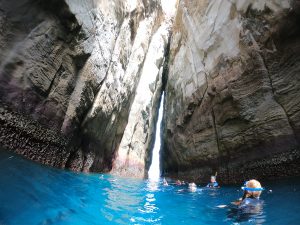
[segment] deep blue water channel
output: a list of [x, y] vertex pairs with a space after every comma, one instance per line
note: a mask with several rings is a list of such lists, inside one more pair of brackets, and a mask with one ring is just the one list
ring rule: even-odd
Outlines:
[[108, 175], [75, 173], [46, 167], [6, 152], [0, 151], [0, 225], [45, 225], [56, 224], [61, 225], [70, 224], [74, 225], [111, 224], [164, 224], [168, 225], [185, 224], [273, 224], [283, 225], [288, 224], [300, 224], [300, 179], [298, 178], [265, 183], [261, 181], [266, 188], [261, 197], [265, 202], [256, 214], [242, 212], [235, 207], [217, 208], [218, 205], [227, 204], [243, 195], [238, 186], [226, 186], [216, 190], [208, 190], [199, 186], [197, 193], [188, 192], [186, 186], [180, 186], [170, 185], [165, 187], [160, 184], [156, 188], [146, 180], [127, 179]]

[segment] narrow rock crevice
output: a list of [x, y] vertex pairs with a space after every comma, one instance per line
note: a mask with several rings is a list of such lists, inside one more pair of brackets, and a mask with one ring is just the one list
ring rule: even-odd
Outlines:
[[[215, 131], [215, 135], [217, 146], [218, 151], [220, 156], [218, 157], [222, 159], [222, 160], [219, 159], [218, 161], [219, 165], [225, 165], [226, 171], [227, 180], [229, 180], [229, 170], [230, 158], [230, 154], [227, 148], [225, 148], [226, 152], [226, 156], [225, 158], [221, 156], [221, 153], [220, 140], [217, 126], [216, 121], [214, 110], [213, 106], [211, 109], [211, 111], [212, 119], [214, 131]], [[217, 171], [215, 167], [216, 173]], [[225, 178], [224, 176], [223, 180]], [[225, 162], [223, 161], [226, 160]]]
[[[3, 146], [27, 157], [45, 164], [80, 171], [110, 172], [121, 175], [143, 177], [147, 174], [150, 164], [159, 105], [162, 93], [166, 93], [162, 126], [163, 146], [161, 161], [166, 174], [197, 182], [207, 180], [216, 169], [224, 183], [236, 182], [253, 177], [291, 176], [293, 169], [298, 175], [300, 125], [299, 80], [299, 6], [298, 1], [274, 0], [261, 2], [257, 0], [241, 1], [200, 1], [194, 0], [168, 1], [166, 6], [158, 0], [127, 1], [115, 0], [105, 2], [61, 0], [46, 2], [39, 0], [13, 0], [2, 2], [0, 13], [0, 71], [0, 139]], [[171, 1], [174, 6], [174, 16]]]
[[[275, 90], [273, 86], [273, 82], [269, 72], [269, 70], [266, 66], [265, 61], [264, 64], [264, 65], [266, 69], [268, 78], [270, 83], [271, 88], [273, 95], [273, 97], [276, 102], [281, 108], [283, 111], [285, 115], [289, 125], [292, 130], [294, 138], [295, 138], [295, 142], [296, 140], [298, 147], [299, 145], [299, 143], [296, 136], [296, 133], [295, 129], [292, 124], [285, 108], [280, 102], [277, 98], [275, 92]], [[262, 59], [264, 62], [264, 59], [260, 54], [260, 56]]]

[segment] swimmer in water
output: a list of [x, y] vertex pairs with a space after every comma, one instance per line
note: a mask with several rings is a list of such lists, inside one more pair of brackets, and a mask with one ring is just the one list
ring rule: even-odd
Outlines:
[[195, 183], [189, 183], [188, 187], [190, 192], [196, 192], [197, 191], [197, 187]]
[[182, 185], [182, 182], [180, 180], [176, 180], [175, 184], [178, 185]]
[[243, 197], [238, 200], [234, 202], [232, 202], [232, 204], [240, 206], [252, 204], [255, 204], [259, 202], [259, 199], [261, 194], [264, 189], [263, 187], [262, 189], [260, 182], [254, 179], [247, 181], [241, 189], [244, 191], [243, 196]]
[[[263, 187], [262, 189], [260, 182], [256, 180], [252, 179], [252, 180], [247, 181], [241, 189], [244, 191], [242, 198], [239, 199], [233, 202], [230, 203], [237, 206], [238, 206], [241, 208], [247, 206], [260, 206], [262, 205], [262, 201], [259, 199], [261, 194], [264, 189]], [[227, 205], [219, 205], [216, 207], [220, 208], [224, 208], [229, 206]]]
[[[262, 188], [260, 183], [256, 180], [252, 179], [252, 180], [247, 181], [242, 188], [243, 192], [243, 197], [238, 200], [234, 202], [231, 203], [235, 205], [235, 207], [231, 206], [227, 212], [227, 217], [238, 223], [246, 221], [255, 220], [260, 224], [262, 224], [258, 221], [261, 220], [261, 216], [263, 213], [263, 205], [264, 205], [262, 200], [260, 200], [260, 196], [264, 188]], [[219, 208], [221, 208], [220, 205]]]
[[220, 187], [216, 180], [216, 176], [211, 176], [210, 183], [208, 183], [206, 187], [209, 188], [219, 188]]
[[163, 186], [168, 186], [168, 183], [164, 177], [163, 180]]

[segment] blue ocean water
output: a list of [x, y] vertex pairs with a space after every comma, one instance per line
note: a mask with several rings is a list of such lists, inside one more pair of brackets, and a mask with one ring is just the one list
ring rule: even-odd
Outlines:
[[187, 224], [191, 225], [196, 224], [270, 224], [275, 225], [300, 224], [300, 179], [292, 179], [266, 183], [262, 182], [267, 190], [261, 196], [265, 203], [254, 213], [244, 212], [234, 207], [217, 208], [218, 205], [228, 204], [242, 195], [239, 186], [226, 186], [214, 191], [199, 187], [197, 192], [188, 192], [187, 186], [179, 186], [172, 185], [166, 186], [151, 184], [146, 180], [126, 179], [109, 175], [76, 173], [45, 167], [12, 154], [0, 151], [0, 225], [49, 225], [53, 224], [60, 225], [124, 224], [164, 224], [168, 225]]

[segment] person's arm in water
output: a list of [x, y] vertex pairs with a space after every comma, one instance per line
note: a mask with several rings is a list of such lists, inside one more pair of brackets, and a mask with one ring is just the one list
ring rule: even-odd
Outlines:
[[241, 204], [242, 200], [241, 198], [233, 202], [230, 203], [237, 206], [239, 206]]
[[214, 188], [219, 188], [220, 187], [218, 183], [216, 182], [214, 182], [213, 185]]
[[247, 192], [245, 191], [242, 198], [240, 198], [237, 200], [233, 202], [230, 203], [237, 206], [240, 205], [243, 200], [247, 197]]
[[209, 188], [211, 184], [209, 182], [206, 187]]
[[[244, 193], [243, 198], [240, 198], [237, 200], [230, 203], [236, 206], [239, 206], [242, 202], [244, 199], [245, 194]], [[225, 208], [229, 206], [230, 205], [220, 205], [216, 207], [220, 208]]]
[[206, 187], [209, 188], [219, 188], [219, 186], [217, 182], [212, 182], [214, 183], [208, 183]]

